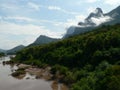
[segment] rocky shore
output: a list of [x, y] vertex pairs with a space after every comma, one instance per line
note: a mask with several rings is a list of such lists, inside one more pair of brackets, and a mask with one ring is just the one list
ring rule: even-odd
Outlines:
[[59, 82], [59, 78], [55, 77], [52, 73], [51, 75], [51, 67], [48, 66], [43, 68], [39, 68], [35, 66], [23, 64], [17, 64], [10, 61], [4, 61], [3, 64], [5, 65], [6, 64], [15, 65], [19, 68], [16, 70], [11, 74], [14, 78], [19, 79], [23, 79], [23, 78], [27, 80], [32, 78], [30, 76], [26, 76], [27, 73], [31, 75], [32, 76], [34, 76], [34, 79], [43, 79], [47, 81], [51, 81], [52, 83], [51, 84], [51, 88], [54, 90], [69, 90], [68, 86], [67, 88], [67, 85], [64, 84]]

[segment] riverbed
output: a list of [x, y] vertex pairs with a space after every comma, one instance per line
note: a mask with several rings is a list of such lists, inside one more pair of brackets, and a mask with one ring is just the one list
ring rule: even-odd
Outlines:
[[[58, 84], [59, 89], [58, 87], [58, 89], [53, 89], [52, 85], [54, 81], [47, 81], [44, 79], [35, 79], [35, 78], [34, 74], [32, 77], [28, 72], [26, 75], [23, 79], [18, 79], [11, 76], [11, 73], [15, 71], [18, 67], [15, 65], [3, 65], [2, 61], [3, 62], [4, 61], [8, 61], [10, 60], [10, 56], [8, 56], [0, 58], [0, 90], [62, 90], [59, 86], [62, 84]], [[29, 79], [26, 79], [26, 77], [29, 77]]]

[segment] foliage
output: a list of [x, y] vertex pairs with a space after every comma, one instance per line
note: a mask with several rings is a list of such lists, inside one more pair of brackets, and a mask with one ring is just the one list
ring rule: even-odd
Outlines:
[[5, 56], [5, 54], [1, 52], [0, 55], [0, 57]]
[[17, 77], [26, 73], [23, 68], [19, 69], [18, 69], [14, 72], [12, 74], [13, 77]]
[[17, 53], [16, 57], [12, 60], [14, 61], [18, 61], [20, 62], [29, 64], [34, 63], [34, 65], [41, 66], [42, 64], [46, 64], [50, 66], [52, 66], [51, 73], [55, 74], [58, 73], [63, 75], [62, 81], [69, 85], [72, 90], [120, 90], [120, 41], [120, 24], [115, 24], [117, 25], [109, 26], [104, 26], [92, 31], [62, 40], [61, 41], [48, 44], [39, 46], [25, 48], [25, 49]]

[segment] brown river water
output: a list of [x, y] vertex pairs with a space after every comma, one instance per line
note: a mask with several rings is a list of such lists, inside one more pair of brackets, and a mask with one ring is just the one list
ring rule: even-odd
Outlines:
[[[17, 66], [3, 65], [2, 63], [3, 61], [7, 61], [11, 59], [10, 58], [9, 56], [5, 56], [7, 57], [0, 58], [0, 90], [53, 90], [51, 86], [53, 81], [47, 81], [43, 79], [35, 79], [35, 76], [31, 76], [31, 75], [27, 73], [25, 77], [24, 78], [20, 80], [13, 77], [11, 75], [12, 72], [17, 69]], [[26, 77], [30, 77], [30, 79], [26, 79]], [[63, 90], [59, 88], [58, 89], [54, 89], [57, 90]], [[57, 85], [60, 86], [60, 85], [61, 84]]]

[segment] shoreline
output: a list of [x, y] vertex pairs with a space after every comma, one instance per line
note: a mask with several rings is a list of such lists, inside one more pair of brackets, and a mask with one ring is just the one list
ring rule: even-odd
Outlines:
[[[51, 81], [52, 82], [51, 85], [52, 90], [69, 90], [69, 88], [64, 82], [60, 82], [59, 74], [57, 78], [55, 75], [51, 74], [50, 69], [51, 71], [51, 67], [48, 66], [44, 68], [39, 68], [35, 66], [24, 64], [21, 63], [17, 64], [19, 63], [14, 63], [10, 61], [4, 61], [3, 64], [6, 65], [4, 64], [9, 65], [13, 65], [18, 67], [17, 70], [16, 70], [13, 72], [12, 72], [11, 76], [12, 76], [17, 79], [21, 79], [20, 80], [24, 78], [27, 79], [25, 80], [31, 79], [28, 75], [26, 78], [26, 75], [27, 73], [32, 76], [34, 76], [34, 79], [43, 79], [47, 81]], [[14, 73], [15, 75], [14, 77], [12, 74]], [[23, 71], [20, 71], [21, 70]]]

